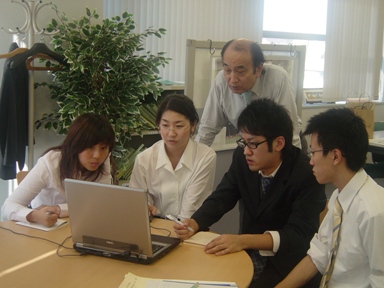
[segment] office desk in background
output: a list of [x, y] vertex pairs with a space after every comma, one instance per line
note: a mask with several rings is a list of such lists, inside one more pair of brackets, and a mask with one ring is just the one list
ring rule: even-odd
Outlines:
[[369, 146], [368, 151], [372, 153], [377, 154], [384, 155], [384, 138], [374, 138], [369, 140]]
[[[0, 287], [27, 287], [31, 288], [38, 287], [119, 287], [126, 274], [131, 272], [139, 276], [153, 278], [236, 282], [238, 286], [243, 288], [248, 286], [252, 278], [253, 272], [252, 262], [245, 251], [219, 256], [206, 254], [201, 246], [182, 243], [167, 255], [150, 265], [138, 264], [90, 255], [84, 256], [72, 256], [60, 257], [56, 255], [57, 245], [40, 239], [36, 239], [14, 234], [12, 232], [0, 229]], [[16, 232], [44, 238], [61, 244], [66, 237], [70, 236], [70, 229], [69, 224], [64, 227], [48, 232], [38, 230], [17, 225], [12, 221], [0, 222], [0, 226], [11, 229]], [[166, 228], [174, 233], [172, 228], [173, 222], [155, 218], [151, 223], [152, 227]], [[61, 249], [59, 254], [78, 254], [73, 250]], [[162, 230], [152, 229], [153, 234], [167, 235], [168, 233]], [[65, 241], [65, 246], [72, 247], [72, 239]]]

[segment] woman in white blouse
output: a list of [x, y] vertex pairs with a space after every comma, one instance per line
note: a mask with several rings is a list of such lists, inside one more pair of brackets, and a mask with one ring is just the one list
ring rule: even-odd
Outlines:
[[192, 100], [184, 95], [173, 94], [167, 97], [160, 104], [156, 117], [156, 122], [162, 139], [154, 144], [149, 148], [139, 154], [136, 158], [129, 185], [130, 187], [146, 189], [149, 193], [149, 203], [152, 214], [161, 217], [171, 214], [181, 219], [190, 217], [201, 205], [206, 198], [212, 192], [215, 173], [216, 159], [216, 154], [213, 149], [203, 144], [193, 141], [191, 137], [195, 131], [199, 118]]
[[110, 162], [109, 155], [114, 146], [115, 140], [114, 130], [108, 120], [103, 116], [91, 113], [86, 113], [77, 117], [69, 128], [66, 138], [60, 146], [53, 147], [47, 150], [38, 160], [36, 164], [10, 196], [5, 201], [2, 208], [2, 218], [18, 221], [39, 223], [49, 227], [53, 225], [57, 222], [58, 217], [68, 217], [68, 211], [63, 182], [65, 178], [77, 179], [102, 183], [111, 184]]

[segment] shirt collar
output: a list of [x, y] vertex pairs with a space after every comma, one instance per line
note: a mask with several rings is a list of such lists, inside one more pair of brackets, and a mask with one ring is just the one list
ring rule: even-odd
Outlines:
[[269, 175], [264, 175], [264, 173], [260, 170], [258, 171], [261, 176], [264, 177], [269, 178], [273, 178], [276, 174], [280, 167], [282, 163], [281, 161], [280, 163], [276, 169]]
[[193, 159], [195, 158], [195, 154], [193, 152], [193, 147], [195, 143], [190, 139], [189, 139], [188, 143], [180, 160], [178, 165], [175, 170], [177, 170], [181, 164], [191, 170], [193, 169]]
[[338, 198], [341, 205], [343, 209], [343, 211], [346, 211], [352, 202], [354, 198], [367, 181], [368, 177], [367, 173], [362, 169], [360, 169], [352, 178], [343, 189], [344, 190], [340, 191], [337, 190], [338, 194]]
[[[193, 160], [195, 156], [193, 152], [193, 145], [195, 144], [190, 138], [188, 142], [188, 143], [178, 164], [175, 170], [177, 170], [184, 166], [191, 170], [192, 170], [193, 166]], [[161, 140], [162, 142], [158, 151], [158, 158], [156, 166], [156, 170], [164, 166], [169, 169], [173, 170], [171, 163], [167, 155], [165, 148], [165, 144], [163, 140]]]

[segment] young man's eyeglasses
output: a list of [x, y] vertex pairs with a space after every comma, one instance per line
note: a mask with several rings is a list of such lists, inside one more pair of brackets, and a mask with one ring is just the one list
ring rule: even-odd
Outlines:
[[265, 141], [257, 142], [246, 142], [242, 139], [240, 139], [236, 141], [237, 145], [242, 148], [245, 148], [246, 146], [251, 149], [255, 149], [261, 144], [268, 141], [270, 139], [263, 140]]
[[308, 157], [311, 158], [313, 157], [314, 153], [318, 152], [322, 152], [325, 150], [317, 150], [313, 151], [310, 149], [308, 149], [307, 152]]

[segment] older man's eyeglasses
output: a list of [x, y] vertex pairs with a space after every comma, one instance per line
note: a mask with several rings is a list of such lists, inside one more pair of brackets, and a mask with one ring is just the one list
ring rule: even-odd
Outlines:
[[325, 150], [317, 150], [313, 151], [310, 149], [308, 149], [307, 152], [308, 157], [312, 158], [314, 154], [314, 153], [318, 152], [322, 152]]
[[257, 142], [246, 142], [242, 139], [240, 139], [236, 141], [237, 145], [242, 148], [245, 148], [246, 146], [251, 149], [257, 149], [258, 146], [263, 143], [268, 141], [270, 139], [263, 140], [265, 141]]

